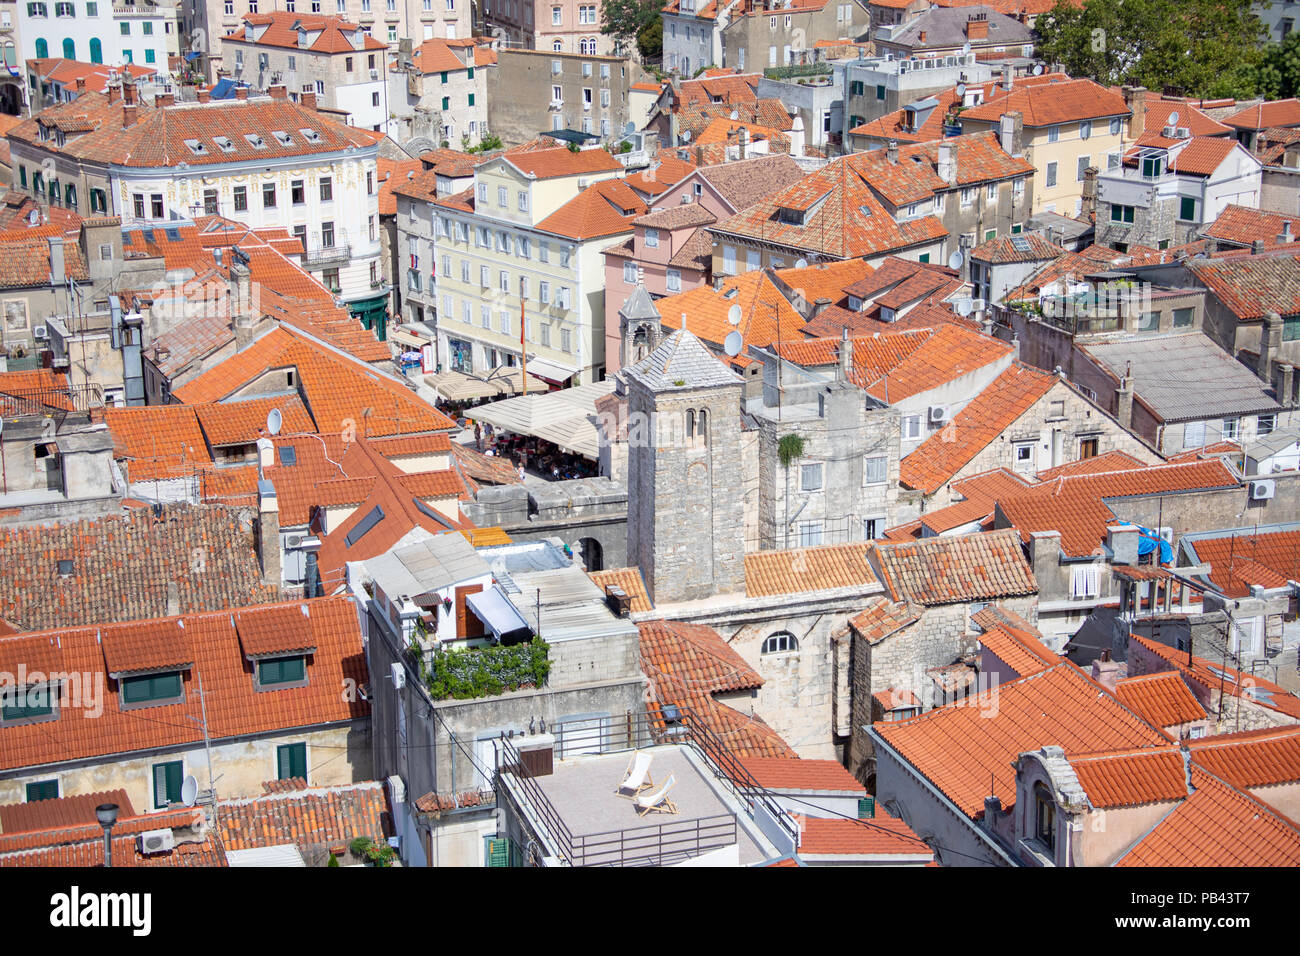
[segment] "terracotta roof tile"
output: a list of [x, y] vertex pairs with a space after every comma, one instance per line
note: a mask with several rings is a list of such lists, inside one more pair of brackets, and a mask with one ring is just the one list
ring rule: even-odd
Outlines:
[[1206, 285], [1219, 301], [1240, 319], [1256, 319], [1275, 311], [1284, 316], [1300, 313], [1300, 258], [1300, 246], [1284, 254], [1189, 260], [1187, 266], [1197, 278]]
[[176, 668], [190, 668], [196, 660], [196, 654], [182, 617], [132, 622], [128, 624], [107, 625], [99, 629], [99, 639], [102, 646], [106, 674], [116, 679], [120, 675]]
[[124, 820], [137, 816], [125, 789], [118, 789], [0, 806], [0, 830], [6, 837], [26, 832], [92, 825], [98, 826], [95, 810], [99, 804], [116, 803], [119, 808], [119, 817]]
[[[223, 38], [251, 43], [257, 46], [271, 46], [296, 49], [305, 49], [320, 53], [342, 53], [357, 50], [386, 50], [383, 43], [367, 35], [362, 38], [362, 47], [354, 47], [355, 33], [364, 28], [341, 17], [300, 14], [293, 12], [274, 11], [263, 14], [250, 13], [244, 16], [242, 25]], [[304, 46], [299, 42], [298, 25], [311, 37], [315, 34], [310, 45]], [[258, 39], [253, 41], [251, 26], [266, 27]]]
[[577, 240], [581, 242], [633, 232], [632, 221], [649, 211], [643, 200], [621, 179], [611, 179], [593, 183], [536, 225], [536, 229]]
[[847, 625], [861, 638], [874, 645], [895, 633], [919, 620], [925, 609], [908, 601], [890, 601], [887, 597], [879, 596], [872, 599], [863, 610], [849, 619]]
[[[874, 382], [863, 381], [868, 393], [881, 400], [896, 403], [967, 375], [1009, 357], [1013, 350], [1011, 346], [999, 340], [957, 325], [947, 324], [934, 329], [932, 334], [897, 365]], [[957, 415], [959, 420], [965, 411], [986, 397], [992, 399], [1003, 391], [1015, 394], [1015, 385], [1022, 376], [1011, 376], [1014, 366], [1001, 373], [1000, 377]], [[957, 426], [960, 431], [974, 424], [978, 427], [984, 423], [976, 415], [990, 415], [1000, 422], [999, 412], [1007, 413], [1001, 408], [977, 407], [967, 421]], [[1007, 396], [1003, 396], [999, 404], [1007, 402]], [[997, 430], [999, 434], [1010, 421]]]
[[1223, 122], [1234, 129], [1259, 130], [1271, 127], [1289, 127], [1300, 126], [1300, 100], [1292, 98], [1261, 103], [1241, 110], [1225, 118]]
[[1300, 531], [1280, 531], [1276, 532], [1231, 534], [1213, 538], [1197, 538], [1193, 544], [1198, 560], [1211, 564], [1210, 580], [1216, 588], [1229, 597], [1247, 597], [1252, 585], [1274, 588], [1285, 587], [1290, 580], [1300, 579]]
[[819, 546], [787, 550], [752, 552], [745, 554], [746, 595], [751, 598], [850, 587], [864, 588], [875, 584], [877, 580], [867, 559], [868, 544], [855, 544]]
[[636, 567], [628, 567], [591, 572], [587, 574], [602, 590], [611, 585], [620, 587], [630, 598], [630, 610], [634, 613], [652, 611], [653, 606], [649, 598], [640, 569]]
[[1118, 681], [1114, 693], [1120, 701], [1153, 724], [1163, 729], [1207, 718], [1205, 710], [1179, 674], [1171, 672], [1130, 677]]
[[1021, 677], [1040, 672], [1059, 663], [1063, 659], [1043, 644], [1038, 630], [1014, 613], [993, 605], [972, 616], [972, 621], [983, 629], [979, 636], [981, 646], [993, 654]]
[[1008, 93], [966, 110], [961, 115], [962, 120], [998, 121], [1005, 112], [1020, 111], [1025, 127], [1041, 127], [1113, 116], [1128, 116], [1130, 111], [1122, 96], [1088, 79], [1071, 79], [1058, 82], [1035, 85], [1018, 84]]
[[587, 149], [574, 152], [565, 147], [556, 147], [525, 152], [509, 151], [502, 156], [508, 163], [524, 174], [540, 179], [580, 176], [603, 172], [622, 172], [623, 165], [606, 150], [598, 148]]
[[297, 651], [315, 650], [317, 637], [311, 624], [309, 603], [303, 602], [240, 609], [234, 613], [234, 624], [244, 656], [254, 658]]
[[1176, 746], [1070, 757], [1070, 763], [1093, 808], [1104, 809], [1183, 800], [1187, 797], [1186, 770], [1181, 752]]
[[902, 821], [880, 808], [873, 818], [862, 820], [810, 817], [803, 818], [799, 852], [800, 857], [878, 857], [893, 858], [898, 856], [921, 857], [933, 860], [933, 851]]
[[394, 831], [386, 784], [380, 782], [363, 782], [338, 787], [316, 788], [266, 795], [251, 799], [219, 801], [217, 837], [226, 850], [242, 850], [289, 844], [326, 851], [332, 846], [347, 845], [355, 838], [366, 837], [382, 845]]
[[996, 599], [1037, 593], [1038, 586], [1015, 533], [1007, 530], [994, 532], [893, 543], [876, 542], [872, 547], [883, 581], [895, 600], [908, 600], [925, 605], [931, 605]]
[[849, 793], [865, 795], [867, 790], [836, 760], [793, 759], [750, 757], [742, 761], [745, 768], [759, 785], [768, 790], [825, 793]]
[[1185, 679], [1205, 692], [1222, 692], [1300, 721], [1300, 698], [1276, 684], [1261, 677], [1251, 675], [1204, 658], [1194, 656], [1189, 665], [1186, 653], [1133, 633], [1129, 639], [1149, 652], [1164, 660], [1169, 669], [1179, 671]]
[[1293, 235], [1300, 239], [1300, 217], [1287, 216], [1280, 213], [1233, 204], [1228, 204], [1215, 221], [1203, 230], [1203, 235], [1247, 247], [1257, 240], [1272, 244], [1283, 231], [1284, 225], [1289, 224]]
[[1234, 786], [1244, 790], [1300, 782], [1300, 726], [1291, 725], [1208, 737], [1186, 741], [1194, 762]]

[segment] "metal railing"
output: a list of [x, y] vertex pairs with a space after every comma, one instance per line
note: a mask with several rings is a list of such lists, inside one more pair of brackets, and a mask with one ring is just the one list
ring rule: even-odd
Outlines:
[[0, 392], [0, 407], [4, 408], [5, 417], [12, 418], [27, 416], [45, 416], [54, 411], [84, 411], [104, 405], [103, 386], [97, 382], [75, 385], [70, 385], [63, 389], [12, 390]]
[[305, 243], [304, 262], [313, 264], [335, 261], [344, 261], [351, 258], [351, 248], [349, 243], [344, 242], [331, 245], [316, 244], [308, 247]]
[[[582, 754], [613, 753], [657, 745], [689, 745], [735, 797], [752, 811], [762, 807], [798, 846], [798, 825], [732, 753], [712, 730], [684, 706], [677, 706], [666, 718], [662, 710], [655, 714], [635, 713], [552, 725], [551, 732], [555, 738], [555, 760]], [[575, 836], [542, 789], [524, 769], [522, 758], [510, 739], [502, 737], [500, 773], [510, 773], [526, 799], [556, 843], [559, 850], [572, 865], [639, 865], [694, 856], [735, 843], [738, 837], [735, 814], [722, 814], [693, 820]]]

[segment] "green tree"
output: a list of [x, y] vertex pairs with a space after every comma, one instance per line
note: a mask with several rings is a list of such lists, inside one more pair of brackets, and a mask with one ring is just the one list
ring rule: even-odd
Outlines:
[[1090, 77], [1105, 85], [1134, 84], [1156, 91], [1212, 96], [1252, 96], [1257, 79], [1258, 43], [1266, 36], [1261, 22], [1251, 9], [1251, 0], [1087, 0], [1079, 7], [1066, 0], [1058, 0], [1055, 8], [1037, 18], [1038, 54], [1049, 63], [1059, 63], [1071, 76]]
[[636, 38], [637, 45], [643, 59], [658, 59], [662, 56], [663, 44], [663, 23], [662, 18], [657, 17], [639, 31]]
[[1291, 32], [1281, 42], [1268, 45], [1262, 52], [1256, 72], [1256, 84], [1258, 93], [1269, 99], [1288, 98], [1294, 97], [1300, 89], [1300, 32]]
[[[639, 40], [642, 32], [654, 22], [660, 21], [660, 13], [663, 5], [661, 0], [602, 0], [601, 19], [601, 32], [614, 37], [619, 43], [626, 45], [635, 39]], [[660, 48], [662, 48], [662, 28], [660, 28]]]

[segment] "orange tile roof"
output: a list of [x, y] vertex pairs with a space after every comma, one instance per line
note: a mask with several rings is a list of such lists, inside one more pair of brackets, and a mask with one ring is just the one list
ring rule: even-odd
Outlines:
[[175, 398], [188, 403], [224, 401], [272, 369], [296, 368], [304, 401], [319, 431], [340, 433], [346, 428], [379, 436], [449, 430], [456, 424], [418, 397], [402, 383], [281, 327], [264, 335], [254, 343], [174, 391]]
[[606, 150], [598, 148], [571, 151], [565, 146], [523, 152], [509, 151], [501, 157], [512, 166], [525, 175], [539, 179], [589, 175], [593, 173], [623, 171], [623, 165]]
[[1162, 728], [1166, 728], [1205, 719], [1208, 715], [1179, 673], [1170, 671], [1161, 673], [1137, 676], [1122, 679], [1117, 683], [1114, 693], [1120, 701], [1153, 724]]
[[536, 225], [538, 230], [574, 239], [581, 242], [633, 232], [632, 220], [648, 212], [648, 206], [623, 179], [609, 179], [590, 185]]
[[1058, 531], [1061, 536], [1061, 551], [1068, 557], [1088, 557], [1105, 541], [1107, 526], [1116, 522], [1115, 514], [1104, 500], [1110, 498], [1234, 487], [1240, 484], [1220, 460], [1215, 459], [1178, 464], [1163, 464], [1108, 473], [1060, 477], [1034, 485], [1020, 494], [999, 499], [999, 506], [1007, 521], [1018, 530], [1027, 542], [1034, 531]]
[[1300, 579], [1300, 530], [1260, 533], [1245, 533], [1212, 538], [1199, 538], [1192, 543], [1198, 560], [1211, 564], [1210, 580], [1216, 588], [1229, 597], [1247, 597], [1252, 585], [1274, 588], [1285, 587], [1290, 580]]
[[[341, 17], [301, 14], [293, 12], [274, 11], [264, 14], [250, 13], [243, 16], [243, 24], [221, 39], [247, 42], [259, 46], [271, 46], [307, 50], [320, 53], [351, 53], [360, 50], [386, 50], [385, 44], [367, 34], [362, 37], [362, 47], [354, 47], [355, 33], [364, 28]], [[308, 35], [317, 34], [308, 46], [299, 43], [299, 25]], [[252, 26], [266, 27], [257, 40], [253, 39]]]
[[[704, 285], [680, 294], [659, 300], [656, 304], [665, 330], [681, 328], [681, 314], [686, 313], [689, 330], [702, 340], [721, 346], [731, 331], [740, 331], [746, 343], [762, 347], [778, 340], [778, 321], [780, 325], [780, 338], [792, 337], [805, 320], [763, 269], [725, 279], [720, 289]], [[733, 326], [728, 317], [731, 307], [737, 305], [742, 309], [741, 323]]]
[[745, 555], [746, 595], [751, 598], [850, 587], [862, 588], [875, 584], [877, 580], [867, 559], [867, 544], [828, 545], [786, 550], [751, 552]]
[[412, 54], [413, 63], [423, 75], [447, 72], [466, 71], [477, 64], [476, 48], [470, 47], [471, 53], [464, 59], [452, 51], [466, 48], [465, 44], [458, 44], [443, 38], [430, 38], [422, 41]]
[[1072, 79], [1059, 82], [1034, 85], [1015, 84], [1013, 90], [962, 112], [961, 119], [997, 122], [1004, 113], [1018, 111], [1022, 114], [1024, 126], [1037, 128], [1089, 119], [1117, 116], [1128, 116], [1130, 111], [1122, 96], [1088, 79]]
[[932, 495], [954, 477], [985, 448], [997, 439], [1036, 403], [1043, 398], [1058, 381], [1057, 377], [1017, 362], [1009, 367], [953, 417], [949, 427], [932, 434], [900, 462], [900, 483]]
[[281, 434], [298, 434], [314, 432], [315, 427], [300, 398], [295, 395], [255, 398], [224, 403], [203, 404], [192, 406], [207, 441], [213, 447], [249, 444], [261, 437], [269, 437], [266, 432], [268, 416], [273, 408], [281, 412]]
[[[1008, 357], [1013, 351], [1012, 346], [995, 338], [957, 325], [948, 324], [937, 327], [931, 335], [896, 366], [875, 382], [864, 382], [868, 394], [883, 401], [896, 403], [970, 374]], [[1015, 387], [1007, 380], [1013, 368], [1009, 368], [987, 389], [967, 406], [974, 405], [1001, 385], [1003, 390]], [[988, 416], [994, 409], [979, 409], [980, 414]], [[975, 422], [981, 421], [972, 415]]]
[[653, 606], [648, 596], [640, 569], [636, 567], [628, 567], [591, 572], [587, 574], [602, 590], [611, 585], [619, 586], [630, 598], [630, 608], [633, 613], [652, 611]]
[[1292, 725], [1205, 737], [1185, 742], [1197, 764], [1234, 786], [1243, 789], [1252, 789], [1300, 781], [1300, 726]]
[[889, 162], [887, 149], [879, 148], [855, 155], [861, 157], [854, 168], [876, 192], [896, 207], [932, 198], [937, 193], [953, 189], [938, 173], [939, 153], [941, 146], [953, 152], [955, 186], [972, 186], [1032, 175], [1034, 166], [1022, 158], [1012, 157], [1001, 149], [996, 133], [988, 131], [939, 140], [904, 145], [899, 148], [897, 162]]
[[1115, 471], [1123, 471], [1145, 467], [1145, 463], [1125, 452], [1115, 450], [1040, 471], [1036, 474], [1039, 481], [1048, 481], [1060, 477], [1105, 473]]
[[349, 844], [354, 838], [365, 837], [383, 845], [394, 830], [386, 783], [380, 781], [368, 781], [343, 786], [299, 789], [247, 799], [219, 801], [216, 834], [225, 850], [239, 850], [293, 844], [305, 849], [327, 850], [332, 846]]
[[907, 601], [891, 601], [882, 595], [871, 599], [863, 610], [849, 619], [845, 628], [851, 629], [862, 639], [873, 645], [919, 620], [923, 613], [924, 608]]
[[1169, 746], [1070, 757], [1070, 763], [1093, 808], [1106, 809], [1182, 800], [1187, 797], [1186, 770], [1181, 752], [1177, 747]]
[[1300, 828], [1258, 800], [1230, 787], [1209, 773], [1193, 768], [1192, 783], [1197, 790], [1164, 818], [1117, 862], [1116, 866], [1178, 866], [1193, 867], [1216, 866], [1300, 866]]
[[1169, 167], [1175, 173], [1209, 177], [1216, 173], [1229, 155], [1236, 150], [1237, 145], [1235, 140], [1216, 137], [1194, 137], [1175, 153]]
[[[1168, 737], [1130, 712], [1070, 662], [1063, 662], [1044, 671], [1000, 685], [960, 707], [942, 707], [902, 722], [872, 724], [872, 730], [917, 771], [929, 780], [971, 818], [981, 818], [991, 783], [1005, 810], [1016, 804], [1014, 762], [1020, 754], [1050, 744], [1062, 747], [1067, 756], [1117, 750], [1168, 746]], [[982, 699], [996, 693], [996, 710], [981, 707]]]
[[197, 657], [182, 619], [164, 619], [103, 626], [99, 631], [99, 639], [102, 646], [105, 669], [109, 676], [116, 678], [120, 675], [161, 670], [171, 668], [189, 668]]
[[1300, 217], [1287, 216], [1280, 213], [1233, 204], [1228, 204], [1215, 221], [1203, 230], [1203, 235], [1219, 240], [1247, 246], [1257, 240], [1272, 244], [1283, 231], [1284, 225], [1289, 223], [1293, 235], [1300, 239]]
[[[881, 381], [935, 335], [930, 329], [895, 331], [887, 331], [868, 336], [851, 336], [852, 356], [852, 378], [858, 385]], [[827, 336], [800, 340], [788, 340], [773, 344], [773, 350], [784, 359], [797, 365], [812, 368], [837, 365], [843, 339], [839, 337]]]
[[1037, 593], [1038, 586], [1016, 534], [1009, 530], [936, 538], [927, 538], [912, 542], [876, 542], [872, 547], [882, 580], [895, 600], [909, 600], [919, 604], [931, 605], [996, 599]]
[[915, 856], [933, 860], [933, 851], [900, 819], [879, 808], [875, 817], [861, 820], [811, 817], [804, 817], [798, 853], [802, 857], [879, 857]]
[[1194, 656], [1189, 665], [1186, 653], [1133, 633], [1129, 639], [1163, 660], [1169, 668], [1180, 671], [1185, 679], [1203, 688], [1204, 692], [1222, 692], [1296, 719], [1300, 721], [1300, 698], [1276, 684], [1261, 677], [1251, 675], [1204, 658]]
[[1300, 126], [1300, 100], [1293, 98], [1261, 103], [1241, 110], [1222, 120], [1225, 124], [1236, 129], [1251, 130], [1260, 130], [1272, 127], [1291, 127]]
[[[184, 671], [185, 699], [179, 703], [124, 710], [112, 699], [106, 701], [102, 714], [92, 717], [88, 709], [63, 707], [57, 719], [5, 728], [0, 767], [6, 770], [201, 743], [204, 737], [197, 686], [201, 677], [205, 689], [208, 734], [215, 740], [365, 718], [370, 706], [359, 697], [350, 701], [338, 692], [346, 678], [361, 684], [367, 680], [359, 623], [353, 601], [339, 597], [307, 601], [316, 651], [307, 660], [308, 685], [258, 693], [249, 677], [230, 610], [181, 615], [195, 658], [193, 667]], [[116, 695], [116, 684], [106, 680], [111, 667], [97, 626], [60, 630], [63, 671], [103, 675], [110, 695]], [[12, 647], [43, 643], [48, 634], [0, 638]], [[166, 619], [122, 625], [116, 631], [175, 622]]]
[[244, 655], [250, 659], [276, 654], [284, 654], [296, 651], [315, 651], [317, 636], [311, 624], [308, 603], [301, 602], [240, 609], [233, 614], [234, 624]]
[[[137, 816], [125, 789], [111, 790], [0, 806], [0, 833], [7, 837], [26, 832], [92, 825], [98, 826], [95, 810], [99, 804], [116, 803], [119, 808], [119, 818], [125, 820]], [[6, 849], [13, 849], [7, 840], [2, 846]]]
[[867, 789], [836, 760], [795, 759], [750, 757], [742, 761], [745, 768], [760, 786], [768, 790], [825, 793], [849, 793], [865, 795]]
[[[1145, 130], [1159, 131], [1170, 125], [1187, 128], [1192, 136], [1230, 136], [1234, 133], [1231, 128], [1215, 120], [1192, 103], [1179, 99], [1173, 100], [1157, 99], [1148, 95], [1144, 102], [1145, 114], [1143, 124]], [[1177, 124], [1170, 124], [1170, 118], [1176, 112], [1178, 116]]]
[[979, 636], [979, 643], [1022, 677], [1030, 674], [1037, 673], [1059, 663], [1063, 659], [1042, 643], [1040, 632], [1017, 615], [998, 606], [992, 606], [975, 614], [971, 619], [984, 630]]
[[1291, 243], [1286, 254], [1270, 255], [1247, 255], [1229, 258], [1214, 258], [1203, 260], [1188, 260], [1186, 266], [1200, 282], [1204, 284], [1219, 301], [1240, 319], [1257, 319], [1275, 311], [1284, 316], [1300, 314], [1300, 246]]

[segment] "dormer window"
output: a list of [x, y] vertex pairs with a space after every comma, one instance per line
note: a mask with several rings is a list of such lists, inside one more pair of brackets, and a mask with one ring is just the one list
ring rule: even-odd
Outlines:
[[214, 141], [222, 151], [227, 153], [234, 152], [235, 148], [232, 140], [224, 136], [213, 136]]
[[289, 147], [293, 145], [293, 141], [290, 135], [286, 132], [277, 130], [272, 132], [278, 142], [283, 147]]
[[59, 684], [31, 684], [20, 687], [9, 685], [0, 696], [0, 725], [7, 726], [12, 724], [27, 723], [58, 719]]
[[181, 670], [147, 674], [133, 677], [123, 677], [119, 679], [119, 692], [121, 702], [124, 708], [140, 706], [176, 703], [183, 699], [183, 682]]
[[304, 686], [307, 684], [306, 655], [293, 655], [258, 660], [256, 664], [258, 689], [276, 689], [288, 687]]
[[805, 221], [805, 215], [804, 210], [785, 207], [778, 207], [777, 216], [778, 221], [783, 223], [802, 226]]
[[309, 128], [300, 128], [299, 131], [306, 141], [313, 144], [321, 142], [321, 136], [316, 130]]
[[206, 148], [202, 142], [196, 139], [188, 139], [183, 141], [193, 154], [201, 156], [209, 154]]
[[254, 149], [263, 149], [267, 148], [266, 143], [259, 134], [245, 134], [245, 138]]

